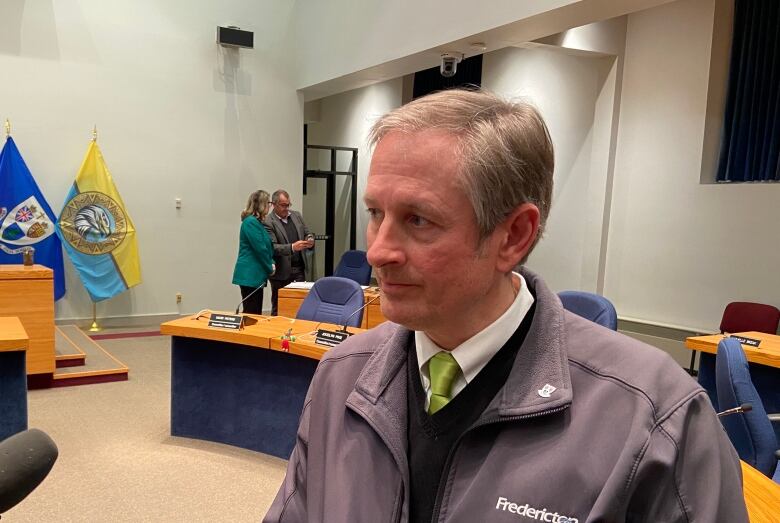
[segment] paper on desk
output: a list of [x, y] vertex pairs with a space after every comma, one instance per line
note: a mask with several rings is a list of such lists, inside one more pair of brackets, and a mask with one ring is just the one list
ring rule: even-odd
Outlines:
[[[292, 282], [284, 288], [291, 289], [305, 289], [310, 290], [313, 286], [315, 282], [301, 281], [296, 282]], [[365, 290], [370, 288], [370, 286], [361, 286], [362, 289]]]
[[311, 289], [314, 284], [314, 282], [303, 281], [299, 281], [297, 282], [293, 282], [287, 285], [285, 288], [292, 289]]

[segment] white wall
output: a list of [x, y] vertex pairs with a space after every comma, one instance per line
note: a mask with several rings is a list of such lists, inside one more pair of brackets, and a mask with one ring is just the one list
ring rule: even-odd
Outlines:
[[615, 174], [615, 192], [608, 251], [605, 293], [614, 300], [620, 315], [704, 330], [716, 330], [726, 302], [739, 300], [756, 301], [780, 305], [780, 278], [776, 275], [780, 260], [777, 226], [780, 221], [780, 186], [776, 184], [706, 185], [700, 184], [715, 0], [683, 0], [629, 16], [624, 83]]
[[[296, 35], [297, 62], [303, 66], [298, 71], [298, 87], [305, 87], [459, 39], [479, 32], [567, 5], [578, 3], [578, 0], [534, 0], [519, 2], [512, 0], [497, 0], [490, 3], [488, 9], [481, 3], [465, 0], [435, 0], [423, 2], [408, 0], [389, 2], [377, 0], [352, 1], [346, 0], [330, 0], [326, 2], [297, 2], [292, 27]], [[323, 33], [335, 36], [331, 38], [323, 38]]]
[[[378, 117], [401, 105], [402, 79], [398, 78], [329, 97], [307, 104], [308, 107], [319, 106], [319, 121], [308, 123], [308, 143], [314, 145], [358, 147], [358, 194], [356, 240], [356, 249], [366, 250], [365, 233], [367, 223], [362, 198], [372, 155], [367, 145], [367, 137], [370, 127]], [[336, 188], [336, 206], [334, 262], [335, 267], [343, 252], [349, 249], [349, 228], [350, 214], [349, 184], [344, 177], [339, 177]], [[311, 180], [303, 204], [307, 224], [323, 234], [325, 226], [325, 180]], [[309, 157], [309, 168], [329, 169], [329, 156], [312, 153]], [[324, 275], [324, 242], [319, 242], [316, 256], [318, 275]], [[348, 171], [350, 157], [347, 153], [340, 153], [337, 157], [337, 169]]]
[[476, 53], [473, 43], [483, 43], [487, 52], [534, 40], [572, 28], [624, 15], [631, 12], [661, 4], [671, 0], [622, 0], [618, 2], [599, 0], [495, 0], [486, 4], [465, 0], [432, 0], [421, 2], [402, 0], [391, 2], [368, 0], [357, 2], [346, 0], [329, 0], [325, 2], [296, 2], [291, 30], [294, 53], [298, 73], [296, 83], [308, 101], [409, 74], [438, 65], [442, 51], [460, 52], [470, 56]]
[[[237, 249], [239, 214], [251, 190], [285, 186], [295, 199], [301, 191], [302, 104], [292, 82], [286, 52], [287, 24], [291, 8], [286, 0], [258, 3], [247, 0], [158, 2], [150, 0], [122, 3], [91, 0], [65, 0], [54, 2], [4, 0], [0, 5], [0, 115], [11, 119], [14, 137], [41, 189], [57, 213], [85, 154], [93, 124], [97, 124], [101, 148], [138, 232], [144, 284], [98, 306], [98, 316], [139, 316], [234, 307], [241, 295], [230, 282]], [[66, 262], [68, 291], [65, 298], [56, 303], [57, 319], [91, 317], [91, 304], [70, 263]], [[215, 44], [215, 26], [232, 24], [255, 31], [255, 50], [227, 50]], [[175, 305], [175, 292], [184, 294], [182, 306]], [[174, 198], [181, 197], [184, 208], [175, 210]]]
[[[598, 265], [598, 249], [589, 249], [601, 243], [600, 221], [602, 216], [607, 164], [601, 161], [597, 170], [592, 164], [608, 154], [609, 141], [595, 140], [602, 149], [600, 155], [593, 152], [596, 109], [596, 103], [613, 59], [568, 55], [561, 52], [542, 49], [526, 49], [508, 48], [484, 55], [482, 86], [508, 98], [524, 98], [536, 105], [547, 123], [555, 148], [556, 163], [553, 201], [545, 235], [529, 259], [528, 266], [542, 274], [554, 290], [583, 289], [595, 290], [598, 276], [593, 269]], [[590, 193], [601, 198], [602, 204], [591, 202]], [[589, 227], [589, 223], [597, 223], [597, 228]]]

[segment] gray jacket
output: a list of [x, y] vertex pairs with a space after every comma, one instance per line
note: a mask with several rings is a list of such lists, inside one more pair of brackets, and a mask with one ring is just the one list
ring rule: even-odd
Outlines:
[[[273, 244], [274, 254], [274, 262], [276, 266], [276, 272], [268, 278], [272, 280], [286, 280], [290, 278], [291, 271], [292, 249], [292, 244], [287, 235], [283, 222], [278, 218], [274, 212], [270, 212], [265, 219], [264, 224]], [[305, 240], [310, 233], [308, 228], [303, 221], [301, 214], [296, 211], [290, 211], [288, 217], [292, 222], [296, 228], [300, 240]], [[301, 253], [304, 265], [304, 274], [307, 260], [303, 250]]]
[[[702, 388], [663, 352], [564, 311], [557, 297], [533, 273], [523, 271], [538, 303], [530, 330], [517, 355], [510, 377], [479, 419], [461, 438], [450, 453], [436, 503], [434, 521], [447, 522], [678, 522], [748, 522], [743, 499], [739, 461]], [[283, 484], [264, 521], [271, 522], [399, 522], [408, 520], [407, 408], [406, 347], [410, 331], [389, 322], [349, 339], [326, 355], [314, 375], [303, 410], [298, 435]]]

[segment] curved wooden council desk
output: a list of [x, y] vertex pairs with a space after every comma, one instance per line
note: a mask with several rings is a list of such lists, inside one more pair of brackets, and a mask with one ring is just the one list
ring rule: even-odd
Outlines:
[[29, 338], [20, 320], [16, 317], [0, 317], [0, 441], [12, 435], [27, 429], [28, 425], [27, 400], [26, 355], [29, 344]]
[[[299, 419], [308, 387], [319, 360], [329, 348], [314, 344], [312, 334], [318, 326], [335, 330], [337, 326], [290, 318], [246, 315], [256, 322], [239, 331], [208, 327], [208, 318], [195, 319], [191, 316], [161, 324], [161, 334], [172, 335], [171, 402], [171, 434], [229, 444], [287, 459], [294, 447]], [[281, 336], [290, 330], [296, 341], [290, 344], [289, 352], [281, 350]], [[350, 327], [350, 332], [362, 331]]]
[[743, 477], [743, 494], [751, 523], [775, 523], [780, 522], [780, 486], [754, 468], [744, 462], [741, 462]]

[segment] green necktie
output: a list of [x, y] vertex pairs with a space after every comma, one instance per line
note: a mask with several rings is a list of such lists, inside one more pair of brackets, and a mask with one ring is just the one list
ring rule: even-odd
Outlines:
[[429, 362], [429, 370], [431, 385], [431, 395], [428, 413], [433, 414], [442, 408], [450, 401], [452, 389], [455, 381], [461, 370], [457, 362], [450, 352], [444, 351], [439, 351]]

